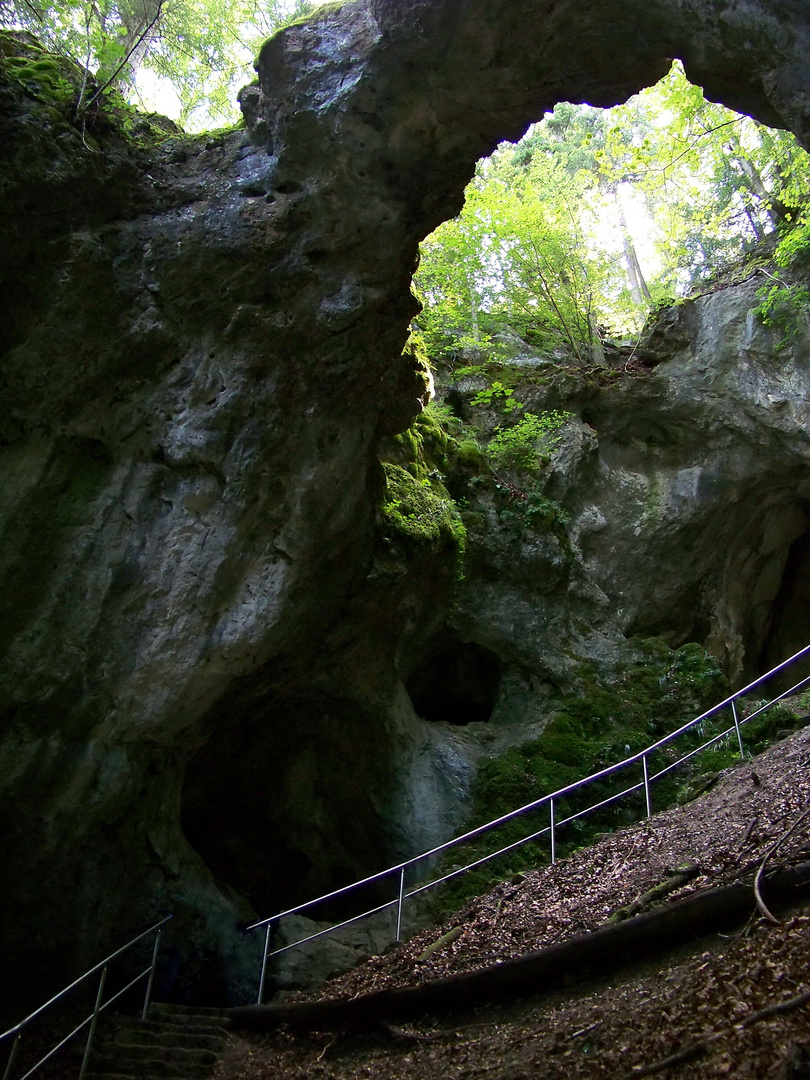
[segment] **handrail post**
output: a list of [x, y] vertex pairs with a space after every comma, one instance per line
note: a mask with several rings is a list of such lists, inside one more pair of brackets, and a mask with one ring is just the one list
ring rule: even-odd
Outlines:
[[153, 950], [151, 966], [146, 988], [143, 1006], [141, 1014], [141, 1020], [146, 1021], [150, 1004], [159, 949], [162, 927], [158, 927]]
[[90, 1025], [83, 1058], [78, 1080], [83, 1080], [86, 1071], [96, 1027], [98, 1017], [102, 1004], [107, 972], [107, 965], [102, 968], [92, 1019]]
[[9, 1080], [19, 1045], [22, 1035], [22, 1028], [17, 1033], [13, 1041], [3, 1076], [3, 1080]]
[[267, 922], [264, 944], [263, 955], [259, 985], [257, 1000], [257, 1004], [261, 1005], [265, 982], [271, 931], [272, 922]]
[[[285, 917], [311, 908], [315, 905], [345, 894], [359, 887], [387, 880], [399, 871], [399, 897], [373, 909], [284, 946], [270, 955], [290, 949], [373, 914], [397, 907], [396, 940], [401, 941], [403, 900], [410, 898], [545, 834], [544, 828], [424, 884], [419, 884], [405, 896], [404, 879], [406, 869], [474, 839], [523, 815], [537, 813], [545, 802], [549, 802], [551, 865], [557, 862], [556, 829], [558, 824], [566, 824], [644, 788], [647, 820], [652, 818], [651, 782], [675, 769], [721, 739], [727, 740], [733, 729], [729, 727], [651, 775], [649, 757], [688, 732], [699, 730], [702, 722], [721, 713], [731, 705], [741, 758], [745, 756], [740, 727], [766, 708], [810, 683], [809, 675], [755, 712], [741, 717], [736, 708], [736, 701], [801, 658], [810, 656], [810, 644], [771, 670], [643, 749], [624, 758], [528, 803], [406, 860], [302, 904], [277, 913], [268, 920], [261, 919], [246, 928], [252, 931], [265, 924], [267, 929], [259, 988], [258, 1002], [262, 998], [269, 947], [270, 926]], [[556, 822], [555, 799], [566, 799], [569, 794], [595, 781], [601, 780], [639, 762], [643, 765], [643, 782], [631, 782], [629, 787], [574, 813], [564, 810], [563, 822]]]
[[402, 917], [405, 881], [405, 866], [403, 865], [400, 870], [399, 891], [397, 909], [396, 932], [396, 941], [398, 944], [401, 940]]
[[744, 761], [745, 755], [741, 734], [741, 729], [737, 712], [735, 700], [731, 702], [731, 707], [739, 746], [740, 756]]

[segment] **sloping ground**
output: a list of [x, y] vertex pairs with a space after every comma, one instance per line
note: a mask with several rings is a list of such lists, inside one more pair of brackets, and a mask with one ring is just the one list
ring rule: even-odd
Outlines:
[[[744, 1028], [732, 1026], [753, 1012], [795, 997], [810, 987], [810, 917], [796, 911], [780, 925], [768, 924], [755, 913], [752, 891], [752, 917], [743, 931], [724, 937], [717, 935], [595, 985], [439, 1021], [427, 1017], [415, 1025], [379, 1036], [344, 1033], [295, 1036], [286, 1031], [237, 1040], [219, 1070], [221, 1080], [314, 1076], [328, 1078], [413, 1076], [426, 1078], [623, 1077], [717, 1033], [708, 1046], [661, 1075], [799, 1078], [810, 1075], [803, 1044], [810, 1046], [810, 1009], [806, 1006], [762, 1019]], [[752, 877], [773, 845], [798, 818], [810, 795], [810, 728], [781, 742], [755, 760], [726, 771], [715, 788], [696, 801], [617, 832], [554, 866], [533, 871], [471, 902], [441, 929], [422, 933], [406, 945], [327, 984], [321, 997], [345, 998], [388, 987], [409, 985], [492, 964], [595, 929], [688, 863], [697, 865], [695, 876], [666, 899], [673, 902], [700, 888]], [[808, 827], [805, 819], [770, 857], [769, 865], [796, 863], [808, 858]], [[452, 929], [451, 941], [426, 956], [425, 949]]]

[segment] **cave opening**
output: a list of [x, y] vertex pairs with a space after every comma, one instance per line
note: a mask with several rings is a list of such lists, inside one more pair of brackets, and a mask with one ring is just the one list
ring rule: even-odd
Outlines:
[[[397, 854], [380, 808], [395, 781], [391, 744], [380, 729], [379, 716], [354, 700], [325, 694], [293, 694], [256, 701], [243, 713], [239, 701], [231, 701], [226, 714], [213, 724], [211, 738], [193, 755], [186, 770], [181, 803], [181, 823], [186, 838], [222, 886], [244, 896], [259, 918], [343, 887], [394, 861]], [[355, 896], [320, 906], [312, 917], [338, 919], [357, 912]]]
[[422, 719], [432, 722], [442, 721], [459, 726], [490, 720], [497, 699], [501, 676], [501, 662], [497, 655], [483, 646], [472, 642], [464, 642], [449, 633], [437, 639], [406, 680], [405, 685], [415, 711]]
[[[454, 414], [469, 422], [470, 402], [458, 387], [468, 376], [480, 380], [472, 405], [518, 406], [511, 385], [493, 378], [493, 351], [501, 364], [541, 364], [557, 347], [565, 362], [595, 366], [624, 364], [621, 338], [641, 334], [658, 296], [682, 299], [705, 287], [722, 269], [747, 256], [778, 233], [796, 212], [790, 182], [806, 186], [810, 160], [793, 134], [724, 105], [702, 92], [693, 67], [676, 58], [661, 76], [631, 95], [610, 95], [611, 107], [559, 99], [515, 141], [504, 140], [478, 162], [460, 213], [439, 225], [422, 244], [415, 282], [424, 306], [417, 324], [429, 347], [449, 369], [454, 384], [441, 398]], [[652, 367], [687, 339], [677, 312], [660, 320], [644, 341], [638, 355]], [[627, 440], [665, 449], [678, 433], [640, 419], [625, 432]]]
[[[773, 602], [770, 625], [761, 650], [759, 665], [760, 671], [767, 671], [794, 654], [810, 643], [810, 530], [793, 541], [790, 547], [778, 592]], [[810, 675], [810, 660], [803, 660], [790, 668], [780, 680], [781, 691]]]

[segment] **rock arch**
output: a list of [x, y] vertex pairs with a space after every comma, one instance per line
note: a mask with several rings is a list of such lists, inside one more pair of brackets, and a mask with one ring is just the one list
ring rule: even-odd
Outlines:
[[83, 153], [78, 133], [52, 128], [49, 110], [4, 74], [2, 137], [8, 159], [0, 210], [0, 286], [11, 311], [0, 332], [5, 401], [0, 423], [3, 559], [0, 772], [8, 824], [4, 837], [7, 984], [38, 988], [96, 958], [97, 942], [110, 940], [118, 919], [131, 924], [179, 901], [206, 912], [208, 937], [228, 941], [238, 905], [223, 896], [181, 833], [178, 808], [185, 764], [210, 733], [206, 717], [238, 712], [306, 673], [316, 642], [351, 652], [339, 622], [370, 567], [374, 473], [370, 460], [375, 431], [403, 429], [418, 409], [418, 379], [401, 353], [415, 309], [409, 285], [420, 238], [459, 208], [476, 160], [562, 99], [611, 105], [656, 80], [676, 55], [709, 96], [810, 137], [810, 33], [804, 0], [352, 0], [285, 31], [261, 50], [258, 84], [241, 93], [248, 132], [123, 147], [117, 135], [98, 131], [99, 153]]

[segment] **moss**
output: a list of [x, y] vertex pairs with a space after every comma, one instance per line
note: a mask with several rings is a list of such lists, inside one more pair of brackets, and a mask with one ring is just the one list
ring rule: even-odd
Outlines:
[[379, 450], [386, 481], [379, 517], [382, 537], [389, 544], [394, 543], [408, 559], [428, 551], [452, 553], [456, 575], [462, 577], [467, 534], [458, 504], [467, 505], [465, 493], [467, 478], [488, 468], [483, 452], [467, 428], [446, 406], [431, 402], [406, 431], [382, 441]]
[[402, 466], [392, 463], [384, 463], [385, 490], [380, 512], [382, 534], [389, 542], [401, 547], [407, 556], [419, 556], [428, 552], [435, 553], [448, 552], [453, 554], [457, 572], [462, 572], [466, 540], [466, 530], [455, 505], [441, 486], [427, 478], [418, 478]]
[[[481, 762], [472, 789], [471, 826], [482, 824], [634, 754], [728, 695], [728, 685], [716, 659], [695, 643], [673, 651], [660, 639], [635, 639], [628, 644], [629, 658], [610, 680], [603, 679], [587, 661], [579, 665], [576, 691], [561, 698], [540, 737]], [[564, 827], [557, 836], [557, 851], [563, 855], [587, 843], [596, 833], [610, 831], [645, 814], [644, 794], [640, 791]], [[542, 841], [518, 848], [480, 871], [474, 882], [460, 877], [445, 891], [442, 907], [453, 907], [482, 887], [481, 875], [489, 875], [488, 883], [549, 859], [547, 836]], [[641, 781], [641, 766], [616, 774], [556, 801], [555, 814], [558, 821]], [[547, 826], [549, 811], [546, 805], [537, 812], [521, 818], [465, 850], [465, 861], [499, 848]], [[676, 754], [666, 748], [650, 756], [648, 763], [651, 775], [730, 724], [730, 716], [722, 716], [716, 725], [706, 723], [680, 740]], [[656, 810], [672, 804], [692, 776], [692, 767], [684, 766], [656, 782], [652, 790]], [[727, 741], [699, 756], [695, 768], [718, 770], [735, 761], [736, 739]]]
[[[762, 714], [743, 724], [742, 737], [746, 750], [754, 754], [760, 753], [785, 733], [804, 727], [807, 721], [805, 716], [780, 703]], [[763, 702], [752, 702], [748, 708], [747, 716], [755, 711]]]
[[456, 445], [456, 455], [459, 466], [477, 471], [482, 471], [486, 466], [486, 456], [482, 448], [475, 438], [469, 437], [459, 441]]
[[0, 77], [11, 83], [15, 83], [29, 95], [49, 104], [64, 108], [75, 107], [81, 76], [79, 69], [69, 60], [36, 50], [30, 45], [24, 55], [8, 55], [6, 49], [0, 48]]
[[[36, 103], [36, 112], [47, 127], [62, 131], [71, 130], [80, 135], [86, 150], [98, 150], [97, 140], [102, 136], [123, 141], [133, 148], [148, 149], [171, 140], [182, 141], [186, 150], [201, 143], [209, 148], [214, 140], [222, 140], [232, 131], [242, 126], [241, 122], [233, 127], [194, 136], [185, 135], [172, 120], [157, 114], [142, 112], [127, 102], [117, 89], [110, 87], [100, 92], [95, 79], [67, 57], [50, 53], [30, 34], [0, 30], [0, 86], [16, 96], [22, 95]], [[84, 105], [80, 109], [80, 96]]]
[[277, 32], [281, 32], [292, 27], [309, 23], [316, 24], [326, 21], [332, 14], [340, 10], [346, 2], [346, 0], [332, 0], [332, 2], [323, 3], [312, 11], [291, 20]]

